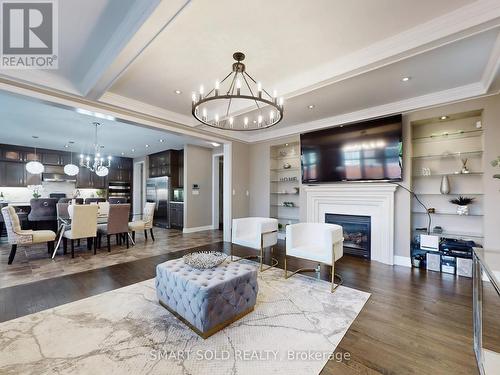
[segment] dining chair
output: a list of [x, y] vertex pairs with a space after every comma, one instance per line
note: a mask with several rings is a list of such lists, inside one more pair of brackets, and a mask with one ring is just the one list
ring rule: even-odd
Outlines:
[[18, 245], [30, 246], [36, 244], [46, 242], [50, 254], [54, 245], [56, 233], [50, 230], [22, 230], [19, 218], [13, 206], [6, 206], [1, 209], [2, 214], [6, 228], [9, 244], [11, 244], [11, 249], [8, 260], [8, 264], [11, 265], [15, 257]]
[[58, 198], [34, 198], [30, 200], [30, 212], [28, 215], [28, 220], [37, 228], [41, 222], [50, 223], [50, 228], [54, 230], [57, 225], [56, 223], [57, 219], [56, 210], [56, 205], [58, 201]]
[[85, 199], [84, 203], [87, 205], [93, 203], [105, 202], [107, 200], [104, 198], [97, 198], [93, 197], [95, 198], [85, 198]]
[[64, 231], [63, 236], [63, 244], [64, 254], [66, 254], [67, 248], [67, 240], [69, 239], [71, 243], [71, 257], [74, 258], [74, 241], [80, 239], [87, 239], [87, 249], [90, 249], [93, 242], [94, 248], [94, 254], [96, 254], [97, 244], [96, 238], [97, 236], [97, 227], [98, 205], [69, 205], [68, 210], [71, 220], [71, 229]]
[[[117, 239], [122, 236], [126, 236], [126, 243], [127, 249], [129, 248], [128, 225], [128, 221], [130, 210], [130, 204], [114, 204], [109, 206], [108, 220], [106, 224], [98, 224], [98, 247], [101, 248], [101, 236], [106, 234], [107, 240], [107, 248], [109, 253], [111, 250], [110, 239], [111, 235], [117, 235]], [[117, 241], [117, 245], [121, 243], [121, 241]]]
[[142, 220], [133, 221], [128, 223], [128, 229], [132, 234], [132, 238], [135, 242], [135, 232], [140, 230], [144, 230], [144, 236], [147, 241], [147, 230], [149, 229], [152, 240], [155, 241], [153, 231], [153, 227], [154, 211], [157, 203], [151, 202], [147, 202], [144, 208]]
[[110, 208], [110, 203], [106, 201], [104, 202], [97, 202], [98, 208], [98, 212], [99, 216], [108, 216]]

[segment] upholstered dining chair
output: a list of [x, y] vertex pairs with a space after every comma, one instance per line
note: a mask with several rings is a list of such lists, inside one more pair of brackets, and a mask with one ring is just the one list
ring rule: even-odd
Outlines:
[[[278, 220], [273, 218], [255, 217], [249, 217], [245, 218], [233, 219], [232, 224], [232, 232], [231, 243], [257, 250], [260, 252], [256, 255], [239, 258], [241, 259], [258, 257], [260, 260], [260, 271], [262, 272], [277, 265], [278, 263], [277, 259], [272, 257], [273, 252], [273, 248], [277, 243]], [[263, 268], [264, 248], [271, 247], [271, 267]], [[231, 260], [233, 260], [233, 253], [231, 247]]]
[[93, 197], [95, 198], [85, 198], [84, 203], [87, 204], [103, 202], [107, 201], [106, 200], [105, 198], [97, 198]]
[[147, 230], [149, 229], [151, 237], [153, 241], [155, 240], [153, 232], [153, 227], [154, 211], [157, 203], [151, 202], [147, 202], [144, 208], [142, 220], [133, 221], [128, 223], [128, 229], [132, 234], [132, 238], [135, 242], [135, 232], [141, 230], [145, 231], [144, 232], [145, 239], [147, 239]]
[[99, 216], [108, 216], [110, 208], [110, 203], [106, 201], [104, 202], [99, 202], [97, 203], [98, 207], [98, 212]]
[[58, 198], [38, 198], [30, 200], [30, 212], [28, 215], [28, 220], [33, 223], [33, 224], [37, 228], [40, 222], [50, 223], [50, 228], [55, 229], [57, 225], [56, 223], [57, 219], [56, 209], [56, 205], [58, 201]]
[[74, 258], [74, 241], [80, 239], [87, 239], [87, 249], [90, 249], [93, 241], [94, 249], [94, 254], [96, 254], [97, 244], [96, 238], [97, 236], [97, 227], [98, 205], [69, 205], [68, 210], [71, 220], [71, 229], [67, 230], [63, 233], [63, 244], [64, 254], [67, 250], [67, 240], [71, 240], [71, 257]]
[[[130, 204], [114, 204], [109, 206], [108, 220], [106, 224], [98, 224], [98, 245], [100, 249], [101, 243], [101, 236], [104, 235], [107, 237], [107, 248], [109, 253], [111, 249], [110, 238], [112, 234], [117, 236], [117, 244], [121, 243], [121, 235], [125, 235], [126, 239], [126, 245], [128, 250], [129, 246], [128, 227], [129, 222], [128, 222], [130, 210]], [[118, 241], [119, 237], [120, 241]]]
[[[341, 226], [335, 224], [319, 223], [298, 223], [286, 226], [286, 248], [284, 268], [284, 274], [286, 279], [299, 272], [317, 271], [319, 269], [301, 268], [289, 274], [287, 271], [287, 257], [294, 257], [308, 260], [329, 265], [332, 267], [331, 292], [334, 292], [338, 285], [342, 284], [342, 278], [335, 274], [335, 262], [343, 256], [343, 230]], [[339, 283], [335, 286], [334, 279], [336, 275], [340, 279]]]
[[8, 260], [8, 264], [12, 264], [15, 257], [18, 245], [28, 246], [45, 242], [47, 243], [48, 251], [49, 253], [53, 250], [56, 233], [50, 230], [22, 230], [19, 218], [13, 206], [6, 206], [1, 209], [2, 214], [6, 228], [9, 244], [11, 244], [11, 249]]

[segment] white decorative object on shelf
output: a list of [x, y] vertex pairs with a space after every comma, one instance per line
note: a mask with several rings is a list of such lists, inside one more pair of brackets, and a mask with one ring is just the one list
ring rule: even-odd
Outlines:
[[443, 194], [445, 195], [450, 193], [450, 184], [449, 179], [447, 175], [443, 175], [442, 177], [440, 189], [441, 194]]

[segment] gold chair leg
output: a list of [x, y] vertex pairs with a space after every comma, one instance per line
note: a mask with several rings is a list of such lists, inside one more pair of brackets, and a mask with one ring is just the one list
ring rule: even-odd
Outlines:
[[284, 263], [284, 277], [285, 279], [289, 278], [287, 276], [287, 257], [285, 252]]
[[[341, 276], [337, 274], [335, 274], [335, 267], [334, 262], [335, 264], [334, 260], [332, 263], [332, 267], [331, 288], [331, 293], [335, 292], [338, 287], [343, 284], [343, 280]], [[336, 275], [339, 280], [339, 281], [336, 286], [334, 282]]]

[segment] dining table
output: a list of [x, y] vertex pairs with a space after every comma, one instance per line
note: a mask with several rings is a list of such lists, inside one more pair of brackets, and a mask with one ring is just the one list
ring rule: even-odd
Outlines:
[[[65, 231], [71, 227], [71, 218], [58, 218], [59, 224], [57, 234], [56, 233], [57, 242], [52, 255], [52, 259], [54, 259], [59, 248]], [[108, 215], [99, 214], [97, 217], [97, 224], [107, 224], [108, 220]], [[130, 241], [134, 247], [135, 243], [130, 233], [127, 233]]]

